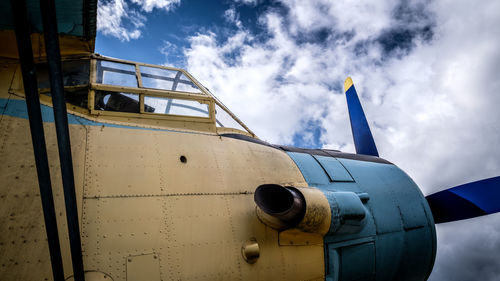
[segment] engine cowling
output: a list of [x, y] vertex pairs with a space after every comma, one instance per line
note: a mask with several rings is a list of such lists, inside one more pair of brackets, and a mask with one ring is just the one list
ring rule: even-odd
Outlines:
[[278, 230], [283, 230], [291, 228], [296, 228], [305, 232], [319, 234], [323, 236], [329, 233], [354, 233], [359, 231], [363, 228], [364, 219], [366, 215], [362, 200], [367, 201], [369, 197], [366, 193], [358, 194], [351, 192], [327, 192], [311, 187], [301, 187], [283, 186], [276, 184], [266, 184], [258, 187], [255, 192], [254, 199], [257, 205], [257, 215], [262, 222], [271, 227]]

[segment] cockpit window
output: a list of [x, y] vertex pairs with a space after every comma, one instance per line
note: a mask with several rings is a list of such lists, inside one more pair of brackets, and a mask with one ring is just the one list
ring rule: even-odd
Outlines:
[[198, 93], [202, 93], [200, 89], [192, 82], [190, 82], [188, 78], [183, 74], [181, 74], [179, 81], [176, 88], [177, 91], [187, 92]]
[[121, 86], [134, 87], [138, 86], [136, 75], [135, 66], [131, 64], [120, 63], [108, 61], [99, 60], [97, 63], [97, 83], [101, 83], [103, 84]]
[[142, 86], [146, 88], [150, 88], [168, 90], [176, 91], [197, 93], [201, 93], [201, 90], [188, 78], [180, 71], [150, 67], [148, 66], [140, 66], [142, 83]]
[[[96, 84], [109, 85], [103, 89], [97, 85], [94, 100], [94, 110], [150, 114], [176, 115], [194, 117], [210, 118], [209, 103], [206, 96], [201, 100], [186, 93], [191, 93], [199, 95], [204, 95], [201, 89], [189, 78], [180, 70], [167, 68], [155, 67], [146, 65], [104, 60], [96, 60]], [[170, 97], [168, 92], [161, 93], [162, 89], [164, 91], [179, 92], [183, 97]], [[125, 93], [118, 87], [115, 91], [113, 86], [128, 87], [130, 91]], [[155, 95], [148, 95], [148, 89], [155, 90]]]
[[237, 122], [223, 109], [218, 105], [215, 106], [216, 116], [216, 126], [219, 127], [240, 129], [238, 130], [247, 131]]
[[193, 78], [190, 74], [181, 69], [143, 64], [96, 56], [91, 64], [95, 66], [91, 84], [90, 99], [94, 101], [90, 109], [92, 114], [101, 114], [105, 115], [112, 112], [120, 112], [129, 114], [141, 114], [140, 118], [161, 119], [176, 121], [203, 122], [212, 128], [215, 124], [221, 132], [229, 132], [233, 129], [255, 135], [215, 97], [210, 91]]
[[209, 116], [209, 108], [208, 104], [203, 104], [198, 101], [190, 100], [175, 99], [171, 98], [158, 97], [146, 96], [144, 102], [145, 107], [143, 111], [148, 112], [162, 114], [180, 115], [185, 116], [203, 117], [208, 118]]
[[139, 101], [139, 95], [137, 94], [118, 92], [100, 91], [96, 91], [95, 96], [95, 109], [99, 110], [121, 112], [138, 113], [140, 112]]
[[67, 102], [73, 105], [75, 105], [82, 108], [87, 108], [88, 106], [88, 91], [89, 93], [88, 87], [83, 87], [85, 88], [71, 88], [65, 89], [65, 98]]
[[[63, 85], [67, 86], [88, 85], [90, 73], [89, 72], [90, 68], [88, 59], [84, 59], [82, 60], [62, 61]], [[38, 85], [39, 89], [50, 89], [49, 73], [47, 63], [40, 63], [36, 65]]]
[[[84, 108], [87, 108], [88, 104], [88, 94], [90, 71], [90, 59], [79, 59], [77, 60], [66, 60], [61, 62], [63, 77], [63, 82], [66, 101], [71, 104]], [[49, 72], [47, 63], [38, 63], [36, 67], [38, 86], [40, 93], [45, 96], [51, 97], [50, 83], [49, 76]]]

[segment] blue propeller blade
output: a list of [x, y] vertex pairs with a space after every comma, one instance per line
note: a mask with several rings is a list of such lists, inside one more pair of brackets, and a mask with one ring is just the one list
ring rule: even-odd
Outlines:
[[375, 156], [379, 156], [376, 146], [367, 121], [356, 91], [351, 78], [349, 76], [345, 81], [344, 88], [346, 96], [353, 137], [357, 155], [358, 154], [362, 154]]
[[433, 214], [435, 223], [442, 223], [471, 218], [484, 215], [500, 212], [500, 176], [465, 184], [435, 193], [426, 197]]

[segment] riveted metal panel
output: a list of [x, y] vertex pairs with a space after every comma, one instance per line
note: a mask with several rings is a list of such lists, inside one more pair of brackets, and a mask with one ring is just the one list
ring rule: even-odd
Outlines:
[[127, 281], [142, 281], [146, 280], [151, 281], [160, 281], [159, 258], [156, 253], [142, 255], [132, 256], [127, 257]]
[[[303, 183], [303, 179], [295, 166], [283, 152], [251, 143], [213, 136], [141, 130], [128, 130], [120, 128], [89, 126], [89, 133], [87, 137], [88, 146], [85, 197], [175, 194], [216, 193], [227, 192], [253, 192], [257, 185], [270, 182], [289, 184]], [[181, 156], [186, 158], [185, 164], [179, 160]]]
[[293, 152], [288, 152], [288, 154], [294, 161], [299, 168], [307, 182], [312, 185], [323, 184], [327, 184], [331, 182], [324, 170], [321, 166], [315, 159], [312, 155], [303, 153]]
[[[406, 230], [404, 233], [406, 244], [403, 251], [400, 265], [397, 274], [399, 280], [408, 280], [410, 281], [425, 280], [428, 276], [432, 267], [435, 253], [429, 249], [433, 249], [435, 241], [429, 238], [435, 236], [432, 232], [432, 229], [428, 227], [416, 228], [418, 229]], [[421, 265], [431, 265], [426, 267]]]
[[160, 173], [155, 148], [154, 138], [152, 136], [153, 131], [133, 130], [122, 130], [114, 128], [93, 126], [88, 127], [87, 141], [86, 176], [85, 197], [121, 196], [125, 196], [155, 194], [161, 194]]
[[352, 182], [354, 181], [350, 174], [349, 173], [342, 165], [338, 160], [332, 157], [328, 157], [316, 155], [312, 155], [320, 164], [333, 182]]
[[403, 222], [404, 229], [408, 230], [428, 225], [428, 220], [424, 210], [426, 202], [422, 200], [423, 196], [420, 190], [411, 178], [410, 178], [396, 166], [390, 166], [384, 174], [380, 176], [382, 181], [388, 185], [396, 187], [392, 189], [394, 196], [397, 200]]
[[[87, 148], [83, 228], [84, 235], [83, 239], [86, 267], [108, 273], [116, 280], [126, 280], [126, 270], [125, 257], [150, 253], [158, 253], [161, 279], [166, 280], [256, 280], [301, 280], [322, 279], [324, 275], [324, 258], [322, 245], [290, 247], [279, 247], [278, 232], [265, 226], [256, 216], [253, 192], [258, 185], [269, 182], [287, 185], [308, 186], [291, 159], [282, 151], [243, 141], [207, 135], [152, 131], [91, 127], [87, 139]], [[244, 242], [256, 238], [260, 251], [260, 256], [254, 264], [246, 263], [240, 250]], [[113, 184], [119, 174], [123, 184], [130, 183], [122, 189]], [[106, 169], [115, 171], [111, 174], [100, 170], [101, 163], [106, 163]], [[147, 174], [152, 168], [158, 171], [156, 175]], [[145, 146], [154, 153], [147, 151], [140, 146]], [[185, 163], [180, 160], [180, 156], [185, 156]], [[141, 177], [140, 182], [132, 177]]]
[[220, 170], [222, 179], [227, 188], [233, 192], [254, 192], [258, 185], [272, 182], [284, 185], [291, 185], [306, 186], [304, 179], [295, 165], [287, 155], [281, 151], [268, 147], [253, 143], [227, 138], [217, 138], [217, 142], [213, 147], [213, 152]]
[[377, 278], [376, 280], [380, 281], [389, 280], [393, 280], [397, 273], [398, 267], [394, 266], [395, 261], [401, 261], [405, 244], [405, 236], [404, 232], [391, 232], [393, 233], [388, 233], [377, 235], [376, 240], [376, 262]]
[[226, 208], [231, 215], [232, 235], [232, 240], [236, 243], [243, 243], [250, 238], [255, 238], [260, 247], [260, 258], [253, 264], [248, 264], [239, 256], [236, 257], [238, 261], [238, 268], [241, 270], [242, 276], [246, 276], [248, 279], [259, 280], [263, 279], [276, 280], [284, 279], [285, 270], [282, 262], [275, 262], [283, 258], [282, 247], [277, 247], [278, 243], [278, 233], [274, 230], [261, 223], [255, 214], [255, 204], [253, 201], [253, 194], [250, 195], [242, 196], [233, 195], [227, 198]]
[[[156, 156], [161, 172], [162, 187], [165, 194], [205, 193], [216, 192], [225, 192], [226, 188], [220, 176], [216, 159], [213, 150], [213, 146], [218, 144], [218, 138], [213, 136], [203, 136], [195, 134], [184, 134], [156, 133], [154, 137], [157, 156]], [[184, 163], [180, 161], [181, 156], [185, 156], [186, 162]]]
[[279, 232], [279, 241], [280, 245], [285, 246], [295, 246], [316, 245], [323, 245], [323, 238], [320, 234], [304, 232], [300, 230], [296, 229], [291, 229], [287, 230]]
[[[346, 191], [352, 199], [356, 199], [357, 206], [355, 214], [365, 213], [365, 217], [346, 233], [332, 232], [325, 236], [327, 265], [327, 280], [374, 280], [425, 280], [431, 271], [435, 254], [436, 240], [433, 222], [424, 198], [417, 186], [403, 171], [391, 164], [340, 158], [336, 159], [345, 167], [355, 182], [339, 182], [317, 183], [316, 187], [323, 191], [329, 200], [332, 211], [341, 211], [344, 207], [352, 208], [347, 203], [349, 198], [341, 197], [330, 200], [329, 195], [334, 196]], [[322, 172], [327, 172], [326, 165], [319, 166], [302, 154], [299, 158], [297, 153], [290, 155], [301, 170], [305, 178], [309, 183], [313, 182], [315, 177]], [[363, 250], [368, 253], [362, 253], [355, 249], [343, 251], [345, 247], [355, 244], [366, 243], [366, 238], [371, 240], [369, 248]], [[369, 267], [358, 266], [354, 268], [343, 268], [342, 260], [358, 260]], [[367, 256], [371, 256], [370, 261], [363, 261]], [[332, 219], [336, 216], [332, 212]], [[354, 264], [359, 262], [350, 262]]]
[[322, 280], [324, 275], [324, 260], [322, 243], [311, 243], [306, 246], [286, 246], [277, 247], [278, 243], [278, 233], [260, 222], [255, 215], [255, 204], [253, 201], [253, 196], [239, 196], [233, 195], [228, 198], [228, 205], [234, 230], [234, 240], [241, 245], [246, 240], [251, 237], [255, 237], [259, 244], [260, 250], [260, 256], [258, 260], [255, 264], [248, 264], [244, 262], [240, 255], [238, 257], [243, 279], [254, 280], [305, 280], [318, 279]]
[[[0, 275], [3, 279], [10, 280], [23, 279], [27, 280], [35, 278], [37, 274], [48, 278], [52, 276], [50, 262], [45, 261], [49, 258], [48, 248], [46, 244], [44, 227], [41, 212], [41, 202], [37, 187], [33, 153], [29, 154], [31, 143], [29, 138], [29, 129], [22, 130], [23, 123], [18, 119], [3, 115], [0, 124], [0, 174], [0, 218], [0, 251], [3, 255], [0, 255]], [[23, 160], [22, 156], [28, 157]], [[30, 246], [34, 249], [29, 251]], [[22, 137], [23, 141], [17, 139]]]
[[381, 178], [384, 174], [391, 170], [392, 165], [358, 161], [347, 159], [338, 159], [350, 173], [352, 175], [360, 189], [370, 195], [370, 200], [366, 203], [374, 217], [377, 233], [377, 234], [389, 232], [400, 231], [403, 229], [403, 224], [401, 218], [400, 210], [398, 207], [398, 202], [394, 194], [394, 188], [389, 185], [387, 181], [382, 181]]
[[340, 263], [340, 273], [339, 280], [372, 280], [375, 276], [375, 246], [373, 242], [356, 245], [348, 246], [340, 249], [341, 254]]
[[[29, 120], [3, 115], [0, 124], [0, 178], [0, 229], [5, 230], [0, 233], [0, 275], [2, 280], [35, 280], [52, 277], [51, 269], [38, 185], [28, 121]], [[44, 128], [46, 135], [47, 150], [50, 166], [55, 205], [57, 212], [57, 220], [63, 260], [64, 269], [67, 277], [71, 271], [71, 265], [63, 196], [54, 123], [45, 123]], [[80, 209], [82, 202], [82, 190], [85, 150], [85, 127], [78, 125], [71, 125], [70, 130], [72, 142], [72, 152], [75, 163], [74, 167], [77, 198], [77, 204]]]
[[124, 198], [110, 198], [84, 199], [84, 217], [82, 231], [82, 244], [86, 268], [105, 272], [111, 275], [114, 280], [125, 280], [128, 267], [126, 257], [151, 253], [156, 249], [160, 249], [164, 231], [163, 214], [163, 203], [161, 198], [149, 197], [126, 197]]
[[[428, 224], [427, 217], [425, 213], [422, 199], [423, 195], [416, 185], [407, 175], [394, 165], [382, 164], [363, 162], [345, 159], [339, 159], [353, 175], [361, 188], [371, 195], [369, 203], [375, 203], [377, 207], [374, 214], [375, 219], [377, 223], [377, 231], [381, 233], [399, 230], [401, 226], [405, 229], [411, 229], [424, 226]], [[386, 200], [385, 204], [377, 202]], [[402, 219], [395, 219], [397, 215]]]
[[[193, 195], [177, 196], [85, 199], [84, 242], [84, 250], [88, 267], [109, 273], [116, 280], [123, 280], [125, 266], [122, 261], [127, 255], [145, 253], [152, 250], [160, 256], [161, 277], [165, 280], [190, 280], [200, 278], [204, 280], [230, 280], [247, 279], [270, 280], [306, 280], [312, 277], [322, 278], [323, 264], [322, 245], [311, 247], [278, 247], [278, 232], [267, 227], [256, 218], [252, 194], [245, 195], [215, 195], [211, 196]], [[241, 245], [251, 237], [256, 238], [262, 254], [254, 265], [246, 263], [241, 255]]]

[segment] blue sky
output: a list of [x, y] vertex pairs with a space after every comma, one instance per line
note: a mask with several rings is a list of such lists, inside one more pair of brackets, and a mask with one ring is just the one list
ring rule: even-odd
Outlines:
[[[145, 22], [148, 27], [141, 29], [141, 33], [140, 40], [129, 40], [112, 36], [98, 36], [96, 43], [96, 51], [103, 54], [112, 54], [117, 57], [125, 59], [155, 64], [162, 64], [165, 59], [164, 54], [160, 51], [164, 46], [165, 42], [169, 42], [179, 48], [169, 50], [169, 57], [176, 63], [183, 63], [182, 56], [178, 49], [188, 47], [187, 37], [194, 35], [197, 31], [206, 26], [217, 26], [224, 23], [222, 14], [229, 6], [218, 2], [202, 1], [193, 1], [188, 5], [176, 5], [173, 11], [167, 11], [164, 9], [155, 9], [147, 15]], [[128, 20], [124, 20], [123, 26], [126, 28], [134, 28], [133, 24]], [[128, 3], [130, 9], [135, 9], [140, 10], [140, 5], [133, 3]], [[213, 11], [210, 13], [204, 13], [208, 10]], [[191, 5], [198, 8], [194, 10]]]
[[[125, 59], [155, 64], [163, 64], [166, 56], [169, 62], [178, 66], [185, 66], [185, 59], [181, 50], [189, 47], [188, 37], [194, 36], [199, 33], [211, 31], [216, 33], [221, 41], [234, 32], [232, 23], [228, 22], [225, 12], [233, 7], [237, 13], [243, 25], [257, 34], [266, 32], [259, 27], [258, 20], [259, 14], [269, 9], [281, 7], [280, 2], [262, 1], [254, 4], [248, 5], [231, 1], [214, 1], [190, 0], [189, 3], [173, 3], [171, 9], [154, 9], [150, 12], [145, 14], [144, 24], [148, 26], [141, 28], [140, 40], [128, 40], [124, 37], [110, 36], [103, 36], [103, 32], [99, 32], [96, 43], [96, 52], [103, 54], [108, 54]], [[141, 11], [141, 6], [135, 3], [126, 2], [130, 10]], [[125, 19], [122, 24], [126, 28], [134, 29], [133, 22]], [[100, 1], [104, 4], [114, 2], [106, 1]], [[168, 48], [168, 43], [175, 47]], [[148, 50], [141, 52], [136, 50]]]
[[[471, 0], [389, 0], [383, 1], [313, 0], [309, 1], [293, 0], [260, 1], [256, 0], [212, 1], [156, 0], [109, 0], [99, 2], [96, 51], [104, 55], [154, 64], [166, 64], [185, 68], [217, 96], [262, 139], [272, 143], [311, 147], [322, 147], [354, 152], [345, 99], [342, 90], [344, 78], [352, 76], [369, 122], [380, 155], [401, 167], [414, 179], [425, 195], [450, 187], [500, 174], [500, 109], [500, 35], [496, 27], [500, 25], [500, 1], [482, 0], [480, 5]], [[497, 280], [500, 275], [500, 214], [438, 226], [438, 251], [436, 264], [430, 280]]]

